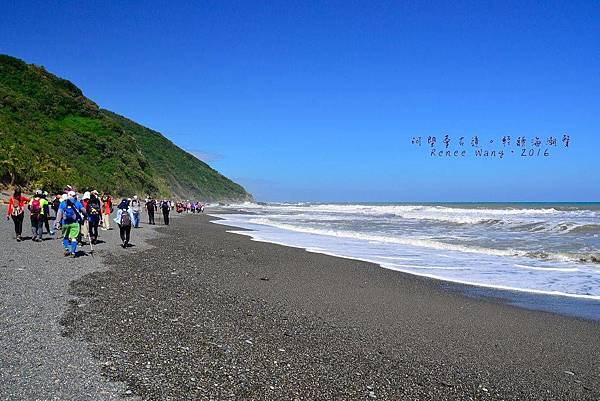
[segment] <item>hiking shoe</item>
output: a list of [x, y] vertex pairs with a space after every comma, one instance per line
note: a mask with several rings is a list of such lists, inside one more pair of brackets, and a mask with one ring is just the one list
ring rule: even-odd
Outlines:
[[71, 255], [71, 254], [70, 250], [66, 249], [65, 248], [64, 255], [66, 257]]
[[17, 236], [16, 239], [17, 242], [21, 242], [22, 240], [21, 236]]
[[70, 253], [70, 256], [74, 258], [76, 258], [76, 256], [77, 258], [76, 253]]

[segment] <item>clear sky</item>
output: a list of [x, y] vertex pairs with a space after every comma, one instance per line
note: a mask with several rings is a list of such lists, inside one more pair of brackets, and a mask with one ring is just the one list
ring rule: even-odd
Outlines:
[[[181, 147], [198, 155], [225, 175], [239, 181], [261, 201], [600, 201], [600, 1], [439, 1], [324, 1], [216, 1], [114, 1], [3, 2], [0, 17], [0, 51], [46, 67], [50, 71], [73, 82], [98, 104], [161, 132]], [[557, 136], [559, 143], [549, 156], [521, 157], [514, 143], [519, 135], [527, 138]], [[453, 150], [461, 135], [467, 138], [465, 159], [431, 158], [426, 137], [437, 136], [436, 150], [447, 133]], [[501, 159], [476, 157], [469, 141], [476, 134], [487, 144], [481, 149], [499, 149], [501, 136], [511, 136], [514, 153]], [[568, 150], [559, 141], [566, 131], [572, 139]], [[413, 135], [424, 138], [421, 147], [410, 144]]]

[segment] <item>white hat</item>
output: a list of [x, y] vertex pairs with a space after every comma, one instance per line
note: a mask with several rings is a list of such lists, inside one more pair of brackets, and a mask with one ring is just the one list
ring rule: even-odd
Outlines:
[[84, 200], [86, 199], [90, 199], [91, 194], [90, 193], [89, 191], [86, 191], [83, 195], [82, 199]]
[[76, 195], [75, 191], [71, 190], [68, 193], [68, 197], [75, 197]]

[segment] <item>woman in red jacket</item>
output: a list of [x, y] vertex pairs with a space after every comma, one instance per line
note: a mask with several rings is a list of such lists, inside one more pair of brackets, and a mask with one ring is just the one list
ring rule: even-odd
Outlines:
[[19, 243], [21, 240], [22, 229], [24, 217], [25, 205], [29, 202], [29, 198], [24, 197], [21, 193], [21, 190], [18, 186], [14, 191], [13, 195], [11, 198], [10, 197], [6, 219], [12, 218], [14, 223], [16, 239]]

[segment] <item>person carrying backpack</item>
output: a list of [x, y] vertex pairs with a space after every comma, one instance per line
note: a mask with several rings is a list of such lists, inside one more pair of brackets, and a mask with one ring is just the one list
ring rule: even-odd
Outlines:
[[115, 221], [119, 227], [120, 233], [120, 237], [122, 241], [122, 247], [125, 248], [128, 246], [130, 239], [130, 235], [132, 223], [134, 219], [133, 213], [130, 207], [129, 208], [130, 202], [128, 199], [123, 199], [118, 206]]
[[[85, 241], [87, 240], [89, 232], [89, 228], [88, 219], [87, 218], [80, 220], [80, 233], [78, 237], [78, 245], [85, 245]], [[88, 190], [82, 194], [81, 203], [87, 214], [87, 207], [91, 194]]]
[[19, 243], [22, 239], [22, 227], [24, 218], [24, 214], [25, 206], [30, 200], [30, 199], [22, 195], [21, 188], [17, 186], [14, 191], [13, 196], [9, 199], [9, 203], [8, 208], [6, 219], [12, 219], [14, 224], [16, 240]]
[[161, 207], [163, 215], [165, 225], [169, 225], [169, 215], [171, 207], [169, 201], [163, 200], [162, 204], [161, 202]]
[[95, 245], [97, 241], [98, 237], [98, 227], [99, 227], [102, 204], [98, 195], [98, 191], [94, 190], [90, 192], [90, 197], [87, 203], [86, 208], [87, 215], [90, 240], [93, 245]]
[[43, 210], [44, 226], [46, 230], [46, 231], [49, 235], [53, 235], [56, 233], [51, 229], [49, 221], [51, 217], [50, 212], [51, 205], [47, 198], [48, 196], [48, 192], [44, 191], [42, 195], [43, 200], [45, 201], [44, 203]]
[[82, 204], [77, 200], [75, 191], [69, 191], [66, 200], [60, 203], [55, 225], [57, 229], [62, 226], [63, 238], [63, 245], [66, 256], [76, 257], [77, 239], [80, 233], [80, 224], [86, 212]]
[[147, 210], [149, 220], [149, 224], [151, 225], [155, 225], [155, 220], [154, 215], [156, 208], [157, 210], [156, 200], [155, 200], [151, 197], [150, 196], [148, 200], [147, 200], [145, 205]]
[[47, 200], [43, 199], [43, 192], [40, 190], [36, 190], [34, 197], [30, 201], [28, 206], [30, 213], [30, 218], [32, 233], [32, 241], [37, 242], [41, 242], [43, 239], [43, 228], [45, 219], [44, 216], [44, 208], [47, 208], [48, 204]]

